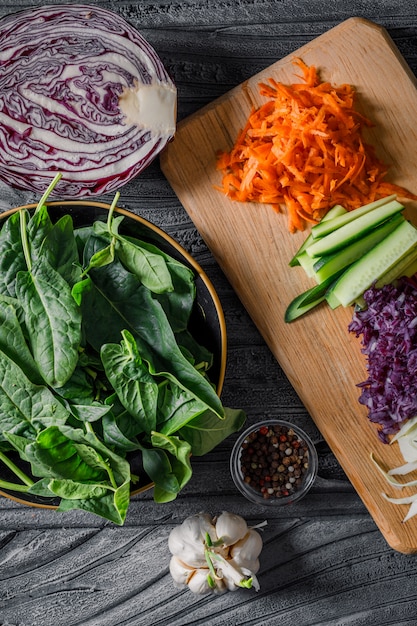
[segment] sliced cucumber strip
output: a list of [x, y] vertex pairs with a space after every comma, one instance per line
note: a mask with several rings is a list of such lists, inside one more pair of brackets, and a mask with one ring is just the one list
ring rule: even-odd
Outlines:
[[362, 206], [332, 220], [326, 221], [322, 220], [319, 224], [312, 226], [311, 234], [314, 239], [320, 238], [339, 228], [365, 214], [396, 199], [396, 195], [394, 194]]
[[340, 301], [335, 294], [333, 289], [329, 289], [327, 293], [326, 294], [326, 300], [328, 305], [331, 309], [335, 309], [342, 305]]
[[[355, 302], [355, 310], [363, 310], [367, 308], [366, 302], [362, 294]], [[330, 307], [333, 308], [337, 308], [335, 307]]]
[[317, 261], [317, 258], [313, 258], [308, 255], [306, 251], [303, 251], [298, 257], [298, 263], [304, 270], [307, 276], [311, 278], [315, 277], [314, 265]]
[[316, 240], [306, 248], [306, 252], [313, 257], [321, 256], [332, 253], [362, 237], [368, 232], [404, 209], [404, 206], [394, 199], [392, 201], [376, 209], [361, 216], [330, 233], [326, 236]]
[[315, 307], [326, 299], [326, 294], [329, 288], [335, 282], [335, 277], [332, 278], [318, 285], [315, 285], [293, 299], [287, 308], [283, 319], [288, 323], [300, 317]]
[[406, 267], [402, 273], [402, 276], [410, 277], [410, 278], [417, 274], [417, 251], [416, 254], [416, 258]]
[[[313, 274], [319, 284], [331, 276], [338, 273], [359, 259], [381, 241], [401, 223], [405, 218], [400, 214], [395, 216], [367, 234], [363, 237], [346, 246], [332, 255], [325, 255], [316, 260], [313, 265]], [[310, 256], [310, 262], [313, 260]]]
[[[289, 263], [289, 266], [293, 267], [294, 266], [300, 265], [299, 258], [305, 250], [307, 246], [313, 242], [313, 238], [311, 232], [310, 233], [296, 253]], [[331, 220], [347, 213], [347, 210], [343, 206], [338, 204], [332, 207], [322, 219], [321, 222]]]
[[[375, 283], [375, 287], [381, 288], [385, 285], [392, 283], [403, 276], [410, 277], [417, 273], [417, 249], [414, 249], [397, 263], [393, 267], [392, 269], [387, 272]], [[366, 302], [363, 296], [361, 296], [355, 301], [355, 305], [361, 309], [365, 309], [367, 306]]]
[[407, 255], [392, 267], [389, 271], [384, 274], [376, 281], [375, 286], [379, 288], [391, 283], [402, 276], [412, 277], [417, 271], [417, 249], [413, 249]]
[[290, 304], [285, 313], [284, 318], [285, 322], [289, 323], [295, 320], [311, 310], [326, 300], [326, 296], [327, 295], [323, 294], [315, 299], [314, 301], [303, 304], [303, 300], [302, 296], [305, 294], [300, 294], [300, 296], [296, 297]]
[[417, 229], [405, 219], [394, 231], [389, 234], [378, 244], [348, 268], [328, 291], [326, 299], [331, 308], [336, 308], [339, 304], [346, 307], [352, 304], [375, 282], [390, 270], [409, 253], [417, 248]]

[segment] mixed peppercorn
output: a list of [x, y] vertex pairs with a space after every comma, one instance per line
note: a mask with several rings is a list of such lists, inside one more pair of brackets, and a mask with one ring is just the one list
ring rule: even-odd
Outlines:
[[284, 425], [277, 424], [275, 425], [263, 426], [249, 434], [245, 439], [242, 445], [240, 464], [244, 482], [250, 487], [261, 494], [264, 499], [290, 497], [302, 486], [304, 477], [309, 468], [309, 453], [307, 443], [300, 438], [293, 429]]

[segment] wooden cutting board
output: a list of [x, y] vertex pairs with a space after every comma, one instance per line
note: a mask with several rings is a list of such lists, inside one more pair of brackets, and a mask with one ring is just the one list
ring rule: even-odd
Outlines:
[[[216, 151], [230, 149], [252, 106], [256, 107], [266, 101], [258, 95], [258, 83], [270, 77], [288, 84], [295, 81], [294, 57], [299, 56], [309, 65], [317, 65], [323, 78], [335, 84], [350, 83], [357, 89], [360, 109], [376, 123], [365, 139], [377, 147], [378, 156], [391, 165], [389, 179], [417, 193], [417, 84], [413, 75], [385, 30], [362, 18], [351, 18], [279, 61], [180, 123], [175, 138], [161, 157], [161, 166], [166, 177], [323, 435], [391, 547], [403, 553], [417, 553], [417, 517], [403, 524], [408, 505], [393, 505], [382, 498], [382, 491], [396, 498], [411, 492], [395, 490], [387, 484], [370, 459], [371, 450], [388, 468], [404, 463], [396, 445], [389, 446], [380, 442], [363, 406], [359, 404], [357, 384], [367, 378], [365, 360], [360, 351], [360, 342], [346, 330], [352, 316], [352, 309], [331, 310], [325, 305], [289, 325], [284, 322], [284, 313], [289, 302], [298, 294], [312, 285], [301, 268], [290, 268], [287, 264], [307, 234], [289, 235], [285, 213], [277, 214], [269, 206], [232, 202], [214, 188], [221, 182], [215, 164]], [[416, 213], [417, 206], [409, 206], [408, 214]]]

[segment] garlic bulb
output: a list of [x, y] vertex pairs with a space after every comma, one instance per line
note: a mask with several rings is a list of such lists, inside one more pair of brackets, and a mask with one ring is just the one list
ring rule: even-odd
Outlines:
[[[262, 538], [255, 528], [250, 528], [241, 516], [224, 511], [219, 517], [212, 519], [208, 513], [200, 513], [186, 518], [182, 524], [174, 528], [169, 535], [168, 546], [172, 556], [169, 565], [170, 573], [177, 588], [189, 588], [194, 594], [222, 593], [243, 588], [254, 588], [259, 591], [259, 583], [256, 576], [260, 566], [259, 557], [263, 545]], [[266, 522], [256, 527], [263, 526]]]

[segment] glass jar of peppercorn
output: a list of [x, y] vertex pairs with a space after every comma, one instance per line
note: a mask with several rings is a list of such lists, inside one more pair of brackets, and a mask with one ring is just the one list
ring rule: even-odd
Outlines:
[[313, 443], [304, 431], [291, 423], [281, 420], [268, 420], [249, 427], [240, 435], [233, 448], [230, 463], [230, 468], [233, 479], [237, 487], [246, 498], [253, 502], [266, 505], [277, 505], [290, 503], [298, 500], [306, 494], [312, 485], [316, 477], [318, 464], [317, 453]]

